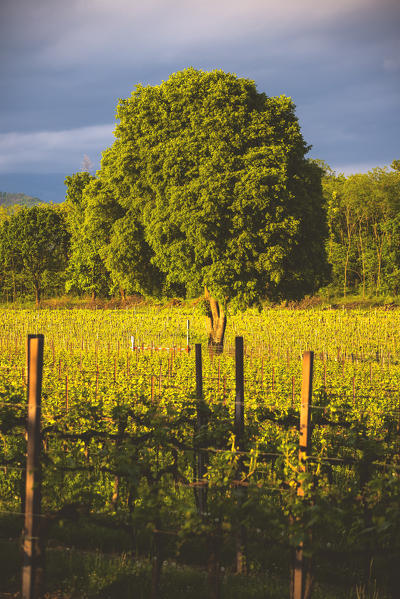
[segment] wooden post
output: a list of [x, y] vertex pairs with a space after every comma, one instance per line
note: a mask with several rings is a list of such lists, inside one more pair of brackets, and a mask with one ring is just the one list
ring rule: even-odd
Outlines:
[[243, 355], [243, 337], [235, 337], [235, 377], [236, 383], [235, 406], [235, 413], [234, 430], [238, 447], [242, 449], [242, 440], [244, 429], [244, 378]]
[[292, 376], [292, 391], [291, 406], [292, 410], [294, 408], [295, 390], [295, 378], [296, 377]]
[[66, 413], [68, 413], [69, 404], [68, 389], [68, 375], [66, 375], [65, 380], [65, 391], [66, 409]]
[[[240, 451], [243, 450], [244, 422], [244, 364], [243, 337], [235, 337], [235, 375], [236, 383], [235, 406], [235, 417], [234, 428], [237, 446]], [[246, 534], [244, 526], [239, 522], [237, 526], [236, 537], [236, 572], [239, 574], [246, 574], [246, 560], [245, 556]], [[236, 491], [238, 499], [239, 508], [244, 500], [245, 491], [244, 487], [238, 486]], [[237, 476], [240, 477], [243, 467], [243, 461], [240, 457]]]
[[[305, 461], [306, 460], [310, 442], [310, 410], [312, 398], [312, 388], [313, 364], [314, 352], [308, 351], [303, 353], [302, 376], [301, 403], [300, 422], [299, 456], [301, 467], [305, 472], [306, 468]], [[304, 496], [304, 492], [300, 484], [298, 492], [298, 495]]]
[[187, 320], [187, 352], [189, 352], [190, 346], [190, 320]]
[[[219, 599], [220, 595], [220, 573], [219, 552], [220, 539], [219, 528], [207, 535], [207, 552], [208, 556], [207, 563], [209, 595], [210, 599]], [[203, 393], [202, 358], [201, 344], [195, 344], [196, 393], [197, 416], [195, 433], [197, 434], [208, 425], [208, 420]], [[198, 449], [196, 463], [195, 483], [204, 482], [204, 475], [207, 469], [208, 455], [203, 449], [203, 443], [201, 439], [198, 443]], [[197, 507], [199, 513], [202, 518], [206, 518], [207, 506], [207, 488], [206, 484], [195, 484], [194, 488]]]
[[[300, 419], [299, 444], [299, 454], [300, 470], [306, 472], [306, 461], [310, 448], [310, 411], [312, 395], [313, 362], [314, 354], [311, 350], [303, 353], [302, 374], [301, 404]], [[303, 546], [303, 542], [295, 550], [292, 590], [292, 599], [306, 599], [305, 590], [306, 574], [304, 565]], [[297, 490], [298, 497], [304, 497], [304, 488], [300, 483]]]
[[[205, 408], [203, 393], [202, 360], [201, 344], [195, 344], [195, 350], [196, 385], [196, 407], [197, 411], [196, 428], [196, 434], [199, 434], [208, 424], [208, 420]], [[200, 440], [199, 447], [197, 454], [197, 471], [195, 477], [195, 483], [204, 483], [204, 477], [207, 467], [207, 456], [203, 449], [203, 444]], [[199, 514], [203, 516], [206, 511], [207, 493], [207, 489], [205, 484], [196, 484], [195, 489], [195, 493]]]
[[203, 389], [202, 366], [202, 359], [201, 344], [195, 344], [195, 357], [196, 379], [196, 399], [199, 401], [203, 399]]
[[40, 536], [41, 488], [40, 452], [41, 448], [41, 432], [40, 428], [41, 412], [41, 393], [42, 383], [44, 335], [28, 335], [27, 348], [28, 383], [27, 388], [28, 410], [27, 433], [27, 457], [26, 480], [25, 517], [23, 549], [24, 547], [24, 558], [22, 578], [22, 599], [38, 599], [42, 593], [44, 569], [44, 554]]

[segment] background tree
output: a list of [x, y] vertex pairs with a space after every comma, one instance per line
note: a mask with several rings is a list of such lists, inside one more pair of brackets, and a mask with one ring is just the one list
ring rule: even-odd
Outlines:
[[[88, 293], [94, 298], [98, 295], [107, 295], [110, 290], [110, 276], [101, 258], [99, 253], [104, 235], [104, 231], [100, 225], [95, 236], [92, 232], [92, 227], [88, 227], [88, 220], [87, 216], [88, 206], [93, 196], [98, 197], [98, 206], [102, 205], [99, 194], [101, 186], [95, 178], [87, 172], [80, 172], [65, 178], [67, 189], [65, 205], [67, 226], [71, 236], [71, 253], [66, 275], [67, 276], [66, 287], [67, 291], [72, 291], [79, 294]], [[98, 221], [94, 220], [93, 224]]]
[[345, 296], [347, 291], [375, 294], [389, 293], [396, 294], [399, 287], [398, 275], [400, 266], [398, 254], [400, 198], [400, 173], [394, 160], [391, 168], [376, 168], [366, 174], [357, 174], [346, 177], [325, 171], [323, 187], [327, 203], [329, 232], [328, 254], [332, 267], [332, 280], [331, 287], [335, 290], [341, 289]]
[[[137, 87], [129, 99], [120, 101], [117, 111], [116, 141], [104, 154], [98, 180], [108, 199], [105, 203], [101, 194], [92, 194], [85, 208], [85, 224], [94, 238], [103, 240], [98, 254], [120, 283], [127, 285], [136, 270], [143, 286], [148, 285], [150, 269], [156, 269], [161, 293], [179, 292], [193, 298], [204, 290], [210, 317], [210, 343], [221, 348], [226, 324], [226, 307], [243, 308], [258, 303], [265, 298], [297, 298], [314, 291], [323, 281], [327, 271], [324, 247], [326, 228], [321, 186], [321, 170], [305, 158], [309, 148], [304, 142], [291, 99], [284, 96], [270, 98], [257, 91], [253, 82], [221, 71], [205, 72], [190, 68], [173, 75], [159, 86]], [[146, 259], [133, 263], [130, 256], [138, 256], [138, 242]], [[108, 218], [111, 212], [115, 220], [112, 225]], [[123, 231], [125, 244], [119, 243]], [[114, 260], [117, 247], [119, 258]]]
[[160, 271], [151, 264], [152, 252], [145, 240], [143, 228], [133, 213], [129, 212], [122, 218], [118, 219], [113, 223], [109, 232], [109, 241], [100, 252], [104, 259], [104, 263], [110, 274], [113, 287], [118, 289], [123, 300], [126, 293], [131, 294], [137, 293], [144, 295], [149, 294], [153, 297], [159, 295], [162, 278]]
[[53, 294], [64, 285], [63, 274], [68, 259], [69, 245], [69, 235], [67, 231], [62, 207], [42, 204], [31, 208], [22, 208], [10, 214], [2, 223], [0, 234], [0, 259], [4, 268], [8, 269], [14, 277], [18, 275], [23, 281], [25, 288], [34, 290], [35, 300], [38, 305], [45, 289]]

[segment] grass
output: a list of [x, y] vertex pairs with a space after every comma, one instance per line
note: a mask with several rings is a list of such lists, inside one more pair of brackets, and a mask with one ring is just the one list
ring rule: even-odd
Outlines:
[[[149, 599], [151, 583], [151, 564], [149, 560], [136, 560], [127, 554], [115, 555], [107, 555], [96, 551], [84, 552], [76, 549], [54, 548], [47, 551], [47, 573], [46, 598], [83, 599]], [[288, 596], [289, 590], [288, 581], [277, 578], [270, 573], [245, 576], [238, 576], [228, 572], [221, 572], [222, 579], [221, 590], [221, 599], [281, 599]], [[166, 561], [163, 566], [160, 590], [161, 599], [203, 599], [208, 595], [207, 575], [204, 570]], [[17, 545], [0, 543], [2, 584], [0, 588], [0, 597], [12, 596], [17, 599], [20, 580], [20, 557]], [[337, 590], [326, 587], [317, 587], [314, 594], [315, 599], [333, 599], [346, 598], [369, 599], [369, 595], [361, 594], [337, 594]], [[382, 595], [370, 595], [375, 599], [381, 599]]]
[[[147, 557], [135, 558], [130, 552], [106, 553], [99, 550], [83, 550], [76, 547], [54, 546], [48, 548], [46, 554], [46, 599], [148, 599], [151, 591], [151, 560]], [[278, 572], [276, 568], [262, 572], [253, 572], [246, 576], [236, 575], [228, 569], [221, 568], [221, 599], [283, 599], [289, 596], [289, 572]], [[164, 560], [161, 579], [160, 599], [203, 599], [208, 596], [207, 574], [204, 568], [182, 564], [174, 560]], [[0, 598], [12, 597], [16, 599], [20, 598], [20, 590], [22, 555], [18, 539], [7, 540], [3, 538], [0, 542]], [[377, 587], [376, 581], [370, 580], [367, 584], [341, 587], [328, 582], [316, 584], [313, 594], [313, 599], [384, 599], [388, 598]]]
[[[19, 299], [15, 302], [0, 301], [0, 309], [68, 309], [131, 309], [140, 306], [173, 306], [184, 305], [191, 306], [197, 303], [199, 299], [184, 300], [180, 298], [164, 298], [160, 300], [148, 299], [138, 295], [128, 296], [124, 299], [118, 297], [93, 299], [89, 296], [77, 297], [65, 295], [63, 296], [43, 299], [37, 307], [33, 299], [25, 298]], [[330, 308], [360, 309], [381, 308], [400, 308], [400, 296], [377, 296], [373, 294], [348, 294], [344, 296], [340, 294], [335, 294], [329, 291], [324, 290], [319, 294], [312, 296], [307, 296], [299, 301], [286, 301], [275, 305], [265, 301], [265, 307], [312, 309], [316, 310]]]

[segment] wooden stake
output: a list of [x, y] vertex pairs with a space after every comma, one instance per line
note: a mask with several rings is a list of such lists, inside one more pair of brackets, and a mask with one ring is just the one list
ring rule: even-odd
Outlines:
[[[195, 344], [195, 361], [196, 383], [196, 409], [197, 415], [195, 427], [195, 434], [198, 435], [208, 426], [208, 420], [204, 401], [203, 390], [202, 359], [201, 344]], [[207, 469], [208, 457], [206, 452], [202, 451], [204, 443], [198, 442], [197, 463], [197, 471], [194, 476], [195, 488], [195, 495], [198, 512], [202, 517], [206, 513], [207, 493], [207, 487], [204, 478]]]
[[295, 396], [295, 378], [296, 377], [292, 376], [292, 398], [291, 405], [292, 409], [294, 408]]
[[[236, 445], [240, 451], [243, 450], [244, 424], [244, 356], [243, 337], [235, 337], [235, 374], [236, 384], [235, 407], [235, 415], [234, 428], [236, 440]], [[246, 574], [246, 531], [244, 525], [238, 525], [236, 532], [236, 572], [239, 574]], [[238, 503], [241, 505], [245, 497], [245, 489], [239, 486], [236, 491], [238, 498]], [[243, 469], [243, 462], [241, 458], [239, 460], [237, 476], [239, 478]]]
[[24, 560], [22, 576], [22, 599], [38, 599], [42, 593], [44, 567], [43, 562], [44, 554], [40, 532], [41, 494], [41, 472], [40, 468], [41, 434], [40, 424], [41, 416], [41, 394], [43, 371], [43, 357], [44, 339], [43, 335], [28, 335], [27, 346], [28, 380], [27, 390], [28, 406], [27, 439], [26, 495], [25, 507], [24, 546]]
[[68, 391], [68, 375], [66, 375], [65, 380], [65, 390], [66, 408], [66, 412], [68, 413], [69, 404]]
[[[308, 351], [303, 353], [302, 376], [301, 403], [300, 421], [299, 442], [299, 456], [300, 470], [306, 472], [306, 461], [310, 443], [310, 411], [312, 396], [313, 361], [314, 355], [312, 351]], [[305, 579], [305, 572], [303, 552], [303, 542], [295, 550], [292, 587], [291, 592], [291, 599], [304, 599]], [[304, 489], [302, 484], [300, 483], [297, 490], [297, 495], [304, 498]]]
[[[301, 468], [305, 471], [306, 467], [305, 462], [310, 441], [310, 411], [312, 396], [313, 359], [314, 355], [312, 351], [308, 351], [303, 353], [302, 378], [301, 403], [300, 424], [299, 457]], [[298, 495], [303, 496], [304, 492], [300, 484], [298, 491]]]
[[235, 337], [235, 376], [236, 384], [235, 407], [235, 413], [234, 428], [237, 442], [240, 450], [241, 446], [244, 429], [244, 379], [243, 356], [243, 337]]

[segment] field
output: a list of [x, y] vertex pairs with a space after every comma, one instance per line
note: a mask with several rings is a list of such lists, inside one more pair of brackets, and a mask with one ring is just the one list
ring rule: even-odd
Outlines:
[[[400, 549], [400, 334], [400, 310], [306, 310], [272, 309], [229, 316], [225, 353], [219, 356], [207, 353], [205, 319], [196, 306], [172, 307], [140, 307], [122, 310], [0, 310], [0, 385], [1, 591], [6, 597], [19, 590], [21, 560], [18, 540], [22, 526], [23, 485], [25, 461], [26, 382], [25, 345], [27, 333], [45, 334], [42, 429], [43, 511], [47, 551], [47, 585], [49, 596], [74, 597], [213, 597], [288, 598], [291, 554], [301, 541], [314, 583], [312, 598], [397, 598]], [[299, 420], [302, 356], [305, 350], [314, 350], [311, 447], [304, 472], [299, 459]], [[234, 434], [235, 365], [234, 337], [243, 335], [245, 348], [244, 373], [244, 434], [239, 443]], [[200, 430], [193, 346], [203, 344], [203, 399]], [[186, 320], [190, 320], [190, 352], [186, 351]], [[200, 461], [206, 476], [199, 476]]]

